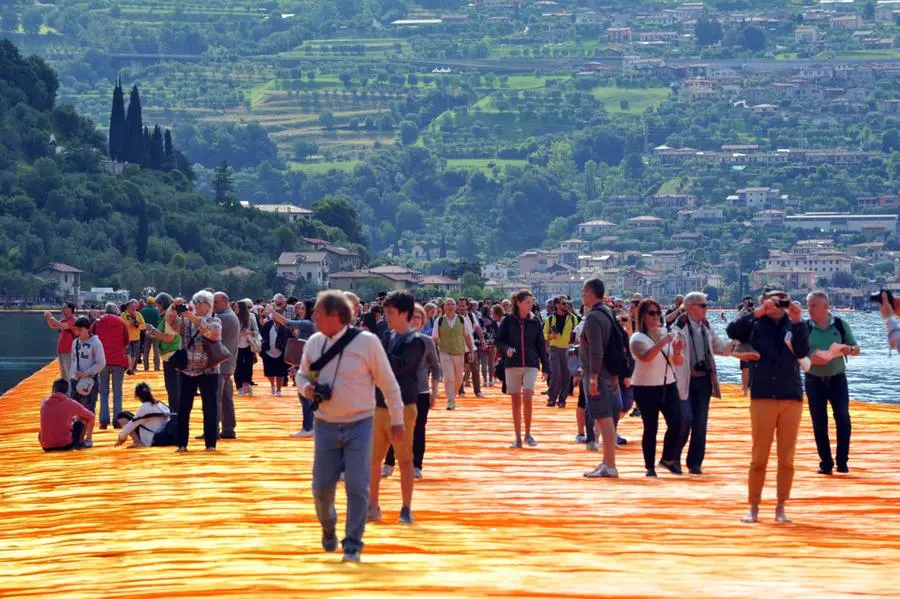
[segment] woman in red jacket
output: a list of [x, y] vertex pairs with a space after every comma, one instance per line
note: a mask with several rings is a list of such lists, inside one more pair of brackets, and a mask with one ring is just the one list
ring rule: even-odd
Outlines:
[[[123, 385], [125, 372], [129, 364], [126, 352], [129, 342], [129, 335], [126, 324], [121, 320], [119, 308], [115, 304], [110, 302], [105, 305], [105, 314], [94, 323], [94, 334], [98, 336], [103, 345], [106, 362], [106, 367], [100, 372], [100, 398], [101, 402], [100, 421], [100, 429], [106, 429], [111, 421], [111, 414], [119, 414], [123, 409]], [[112, 377], [113, 395], [113, 409], [110, 413], [109, 399], [110, 384], [110, 377]], [[116, 421], [115, 428], [120, 428]]]

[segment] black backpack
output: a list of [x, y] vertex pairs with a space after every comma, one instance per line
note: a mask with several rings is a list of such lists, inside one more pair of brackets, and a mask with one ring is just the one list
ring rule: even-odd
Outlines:
[[604, 366], [611, 375], [618, 377], [629, 377], [633, 374], [634, 364], [629, 358], [626, 348], [627, 339], [623, 330], [609, 313], [598, 307], [593, 310], [600, 312], [609, 320], [611, 324], [609, 341], [604, 349], [604, 356], [603, 358]]

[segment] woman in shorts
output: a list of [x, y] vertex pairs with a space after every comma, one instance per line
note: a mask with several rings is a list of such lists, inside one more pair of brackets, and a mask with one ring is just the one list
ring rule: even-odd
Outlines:
[[501, 321], [495, 339], [495, 345], [504, 362], [506, 388], [512, 399], [513, 424], [515, 433], [515, 441], [510, 448], [521, 448], [523, 439], [521, 434], [522, 414], [524, 410], [525, 433], [524, 442], [532, 447], [538, 445], [531, 433], [533, 403], [533, 396], [539, 365], [543, 371], [545, 382], [549, 371], [542, 325], [532, 311], [535, 299], [529, 290], [521, 290], [511, 296], [511, 313]]

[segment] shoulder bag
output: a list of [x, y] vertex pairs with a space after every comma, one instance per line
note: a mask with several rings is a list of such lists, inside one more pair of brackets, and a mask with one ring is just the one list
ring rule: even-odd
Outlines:
[[199, 334], [199, 329], [191, 338], [186, 348], [183, 347], [178, 349], [170, 356], [169, 361], [170, 365], [177, 370], [182, 370], [187, 367], [188, 361], [187, 349], [191, 348], [196, 338]]

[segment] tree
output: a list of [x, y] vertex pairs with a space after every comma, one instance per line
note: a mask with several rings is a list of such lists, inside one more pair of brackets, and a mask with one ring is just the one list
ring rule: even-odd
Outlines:
[[123, 146], [123, 160], [133, 164], [142, 164], [144, 145], [144, 130], [142, 118], [142, 111], [139, 92], [137, 86], [134, 85], [131, 92], [126, 118], [126, 127]]
[[721, 42], [723, 35], [721, 24], [717, 20], [699, 19], [695, 26], [695, 35], [698, 45], [703, 46], [708, 46]]
[[832, 274], [831, 283], [834, 287], [843, 288], [858, 288], [858, 282], [855, 276], [852, 273], [839, 271]]
[[164, 153], [167, 158], [171, 158], [174, 150], [171, 132], [169, 129], [166, 129], [164, 135]]
[[215, 203], [219, 205], [227, 205], [231, 203], [231, 197], [233, 190], [232, 172], [227, 162], [223, 161], [215, 170], [212, 185], [214, 190], [214, 194]]
[[407, 76], [407, 81], [410, 86], [416, 86], [418, 82], [418, 78], [416, 74], [414, 73], [409, 73]]
[[312, 141], [304, 139], [300, 139], [293, 145], [293, 154], [295, 159], [301, 161], [305, 160], [318, 152], [318, 145]]
[[109, 136], [109, 154], [111, 159], [115, 161], [123, 161], [124, 159], [126, 132], [127, 127], [124, 100], [124, 94], [120, 79], [118, 79], [114, 90], [110, 117]]
[[341, 229], [352, 243], [364, 243], [362, 235], [362, 228], [356, 211], [346, 198], [337, 196], [327, 196], [312, 205], [315, 218], [327, 225]]
[[766, 37], [764, 31], [758, 27], [754, 26], [748, 26], [743, 30], [742, 41], [743, 47], [755, 52], [760, 52], [764, 50], [766, 46]]
[[43, 14], [40, 8], [35, 6], [27, 9], [23, 12], [22, 19], [22, 25], [25, 32], [33, 35], [38, 34], [43, 23]]
[[281, 225], [274, 231], [279, 247], [281, 251], [290, 251], [295, 249], [297, 244], [297, 236], [292, 230], [285, 225]]
[[325, 111], [319, 114], [319, 123], [326, 129], [333, 129], [335, 125], [335, 118], [333, 114], [329, 111]]
[[157, 170], [161, 169], [165, 158], [165, 154], [162, 131], [157, 124], [154, 128], [151, 139], [150, 148], [150, 158], [149, 162], [152, 169]]
[[401, 143], [405, 146], [412, 145], [418, 139], [419, 131], [417, 126], [413, 121], [405, 120], [400, 123], [400, 135]]
[[876, 7], [874, 1], [870, 0], [870, 1], [866, 3], [863, 9], [863, 18], [867, 21], [871, 21], [875, 19], [876, 13]]
[[339, 77], [345, 88], [350, 89], [352, 82], [352, 74], [348, 72], [344, 72], [339, 75]]

